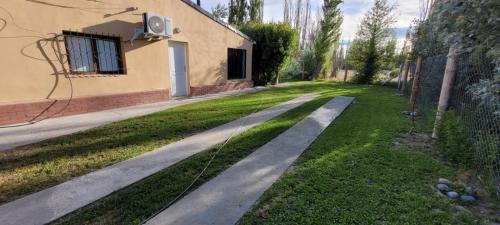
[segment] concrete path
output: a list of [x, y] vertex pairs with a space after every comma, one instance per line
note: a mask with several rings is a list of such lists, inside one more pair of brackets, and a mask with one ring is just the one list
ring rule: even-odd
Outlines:
[[354, 98], [348, 97], [336, 97], [303, 120], [262, 147], [183, 198], [145, 224], [152, 225], [216, 225], [226, 225], [235, 224], [258, 199], [287, 169], [301, 154], [329, 125], [335, 119], [351, 104]]
[[30, 125], [14, 127], [0, 128], [0, 151], [2, 151], [52, 138], [77, 132], [104, 125], [114, 122], [144, 115], [168, 109], [195, 103], [203, 101], [222, 98], [227, 96], [231, 96], [243, 93], [255, 92], [266, 88], [262, 87], [252, 88], [209, 95], [178, 100], [172, 100], [150, 104], [141, 105], [121, 108], [96, 112], [56, 118], [49, 119]]
[[308, 94], [226, 124], [195, 135], [165, 146], [155, 150], [77, 178], [6, 204], [0, 206], [0, 225], [14, 225], [20, 224], [27, 225], [47, 223], [97, 200], [170, 166], [195, 154], [203, 151], [223, 142], [231, 136], [239, 134], [286, 112], [316, 98], [319, 94]]

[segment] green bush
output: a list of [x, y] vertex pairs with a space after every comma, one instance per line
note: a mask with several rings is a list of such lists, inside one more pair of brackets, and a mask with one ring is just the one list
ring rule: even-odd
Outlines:
[[253, 23], [239, 27], [239, 30], [251, 37], [256, 43], [253, 48], [253, 56], [252, 79], [256, 85], [266, 85], [272, 81], [274, 81], [282, 68], [291, 62], [291, 56], [296, 49], [299, 36], [297, 31], [287, 24], [283, 23]]
[[398, 68], [394, 68], [390, 71], [389, 76], [392, 77], [397, 77], [399, 75], [400, 71], [400, 69]]
[[470, 168], [473, 164], [473, 148], [465, 131], [465, 128], [463, 123], [459, 117], [455, 115], [454, 111], [449, 111], [444, 114], [439, 128], [439, 146], [442, 153], [445, 158], [451, 162]]
[[298, 52], [298, 54], [292, 59], [291, 63], [287, 66], [283, 72], [284, 76], [290, 79], [297, 80], [312, 80], [314, 77], [316, 71], [317, 61], [315, 53], [312, 49], [305, 49]]

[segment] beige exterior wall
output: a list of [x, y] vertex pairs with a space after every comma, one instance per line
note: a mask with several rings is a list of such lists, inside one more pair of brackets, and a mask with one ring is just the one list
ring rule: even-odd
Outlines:
[[[0, 103], [7, 103], [50, 99], [69, 98], [72, 89], [74, 97], [90, 96], [170, 89], [168, 46], [169, 41], [185, 42], [187, 47], [188, 81], [191, 86], [196, 87], [227, 82], [227, 48], [247, 49], [247, 80], [251, 79], [252, 42], [246, 39], [206, 16], [180, 0], [103, 0], [97, 1], [69, 0], [2, 0], [0, 11]], [[121, 45], [127, 74], [121, 75], [70, 75], [71, 79], [63, 72], [69, 68], [63, 53], [63, 63], [59, 63], [57, 51], [58, 45], [64, 53], [64, 41], [53, 41], [54, 35], [61, 34], [63, 30], [68, 30], [87, 33], [112, 34], [122, 37], [123, 41]], [[181, 28], [181, 33], [175, 34], [173, 39], [149, 42], [144, 40], [135, 41], [133, 46], [126, 42], [131, 38], [134, 28], [142, 25], [142, 12], [152, 12], [172, 18], [174, 27]], [[73, 86], [71, 90], [70, 80]]]

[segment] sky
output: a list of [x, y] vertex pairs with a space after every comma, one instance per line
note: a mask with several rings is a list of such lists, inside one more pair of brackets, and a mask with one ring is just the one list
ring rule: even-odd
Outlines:
[[[345, 0], [341, 7], [344, 17], [344, 21], [342, 27], [342, 40], [349, 40], [354, 38], [359, 24], [364, 15], [373, 5], [374, 0]], [[407, 28], [411, 23], [413, 19], [418, 17], [419, 13], [419, 0], [389, 0], [397, 4], [396, 16], [398, 21], [394, 24], [395, 32], [400, 43], [404, 40]], [[281, 21], [283, 18], [283, 10], [284, 0], [264, 0], [264, 21]], [[213, 7], [219, 3], [227, 4], [228, 0], [201, 0], [202, 7], [209, 11]], [[323, 0], [311, 0], [312, 6], [312, 11], [314, 12], [320, 8]]]

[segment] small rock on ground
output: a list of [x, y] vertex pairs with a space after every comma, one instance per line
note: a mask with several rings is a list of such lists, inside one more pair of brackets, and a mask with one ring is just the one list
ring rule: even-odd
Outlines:
[[449, 189], [449, 186], [445, 184], [440, 184], [442, 183], [438, 184], [437, 183], [436, 188], [441, 191], [445, 191]]
[[444, 184], [449, 185], [452, 183], [447, 179], [443, 178], [439, 178], [438, 183], [440, 184]]
[[455, 199], [459, 197], [459, 194], [457, 192], [451, 191], [452, 192], [447, 192], [447, 196], [451, 198], [454, 198]]
[[465, 191], [466, 191], [466, 193], [470, 195], [475, 196], [477, 195], [477, 189], [475, 187], [471, 186], [470, 186], [468, 187], [467, 187]]
[[466, 202], [470, 202], [475, 201], [475, 197], [470, 195], [463, 195], [459, 198], [463, 201]]

